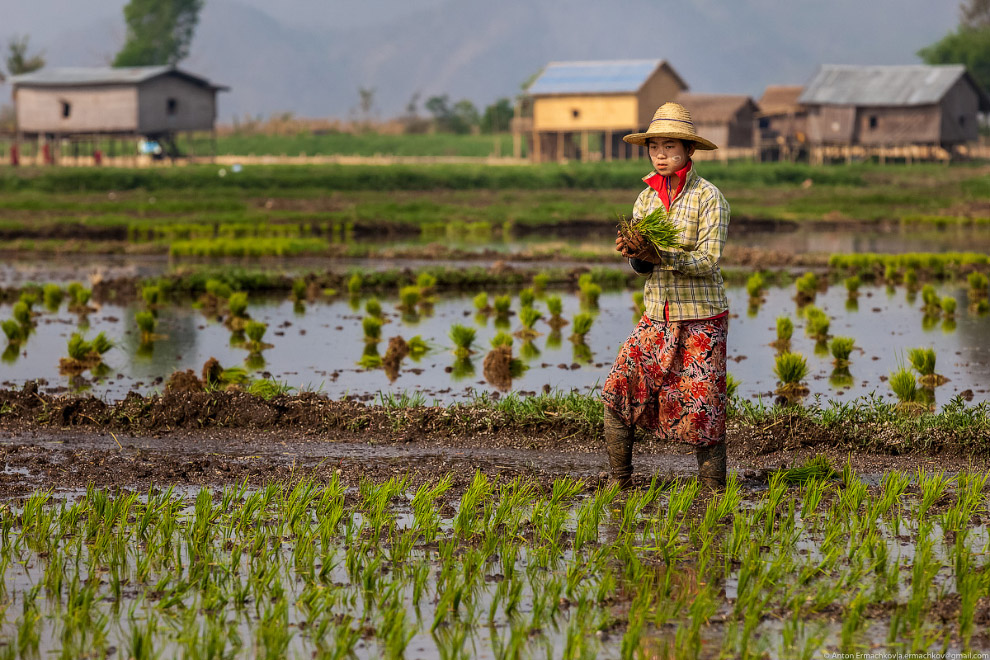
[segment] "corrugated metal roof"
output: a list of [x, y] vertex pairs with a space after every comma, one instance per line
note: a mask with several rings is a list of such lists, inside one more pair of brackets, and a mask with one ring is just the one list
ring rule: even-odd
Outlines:
[[551, 62], [526, 91], [532, 95], [602, 93], [635, 93], [657, 68], [663, 64], [663, 60], [607, 60], [596, 61]]
[[169, 66], [146, 66], [144, 67], [85, 67], [46, 68], [30, 73], [12, 77], [11, 81], [14, 86], [69, 86], [131, 84], [137, 84], [171, 72], [207, 86], [216, 87], [206, 79]]
[[906, 106], [935, 104], [939, 102], [957, 80], [966, 73], [965, 66], [958, 65], [854, 66], [842, 65], [824, 65], [805, 89], [797, 101], [806, 104], [816, 104]]

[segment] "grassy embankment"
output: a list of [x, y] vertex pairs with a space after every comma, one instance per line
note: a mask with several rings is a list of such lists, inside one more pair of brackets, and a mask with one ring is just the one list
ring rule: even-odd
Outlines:
[[[376, 253], [361, 238], [388, 236], [417, 239], [485, 243], [516, 234], [527, 234], [567, 224], [574, 231], [613, 224], [618, 214], [628, 214], [645, 167], [640, 162], [528, 166], [258, 166], [220, 177], [216, 166], [142, 170], [81, 169], [4, 171], [0, 176], [0, 231], [5, 235], [7, 252], [170, 252], [175, 256], [243, 256], [313, 254], [360, 256]], [[698, 169], [720, 187], [732, 203], [734, 219], [861, 221], [894, 221], [928, 226], [986, 223], [990, 187], [981, 168], [923, 166], [904, 168], [864, 165], [818, 168], [787, 164], [701, 164]], [[610, 249], [592, 245], [568, 248], [573, 258], [608, 258]]]

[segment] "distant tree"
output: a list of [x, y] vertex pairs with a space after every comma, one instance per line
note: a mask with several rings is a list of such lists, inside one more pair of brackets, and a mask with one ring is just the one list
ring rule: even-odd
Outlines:
[[961, 14], [961, 25], [967, 27], [977, 29], [990, 27], [990, 0], [968, 0], [970, 1], [960, 6]]
[[115, 57], [113, 65], [117, 67], [160, 65], [175, 65], [187, 56], [204, 0], [130, 0], [124, 9], [127, 34], [125, 44]]
[[451, 108], [448, 95], [430, 97], [425, 104], [426, 109], [432, 114], [437, 131], [457, 133], [468, 133], [480, 123], [479, 113], [473, 103], [467, 99], [459, 101]]
[[481, 129], [484, 132], [496, 133], [505, 132], [509, 130], [514, 111], [511, 100], [507, 98], [500, 98], [494, 103], [486, 107], [485, 111], [480, 123]]
[[[35, 71], [44, 67], [46, 63], [43, 53], [36, 54], [31, 56], [28, 55], [29, 41], [29, 37], [25, 35], [20, 37], [15, 36], [10, 39], [8, 43], [6, 62], [7, 71], [13, 76], [25, 74]], [[4, 80], [1, 72], [0, 74], [0, 81]]]
[[927, 64], [963, 64], [979, 85], [986, 90], [990, 90], [990, 0], [970, 0], [960, 7], [961, 13], [960, 25], [957, 30], [948, 34], [937, 42], [918, 51], [918, 55]]

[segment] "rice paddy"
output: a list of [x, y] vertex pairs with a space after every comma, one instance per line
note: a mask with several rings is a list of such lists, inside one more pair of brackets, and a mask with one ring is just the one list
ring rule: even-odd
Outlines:
[[479, 472], [469, 484], [455, 489], [449, 476], [413, 487], [405, 476], [348, 488], [336, 478], [185, 491], [153, 488], [144, 493], [89, 490], [75, 498], [42, 491], [0, 511], [0, 572], [4, 573], [5, 622], [0, 630], [10, 655], [76, 657], [118, 649], [129, 657], [459, 657], [820, 657], [821, 651], [972, 651], [989, 642], [980, 622], [989, 585], [986, 473], [889, 472], [871, 483], [820, 458], [770, 475], [768, 484], [756, 489], [732, 479], [724, 493], [706, 497], [694, 481], [654, 481], [629, 494], [564, 477], [547, 487], [521, 479], [494, 482]]
[[[0, 173], [6, 260], [0, 266], [0, 423], [4, 469], [0, 474], [0, 657], [353, 658], [819, 658], [828, 653], [964, 653], [990, 649], [990, 502], [986, 471], [990, 359], [990, 245], [981, 216], [987, 192], [977, 170], [704, 166], [734, 206], [724, 266], [729, 302], [729, 485], [717, 494], [699, 489], [693, 457], [660, 439], [638, 438], [635, 489], [609, 487], [600, 450], [603, 419], [599, 390], [618, 348], [645, 312], [642, 282], [612, 251], [615, 215], [629, 211], [642, 165], [544, 168], [252, 168], [220, 178], [208, 167], [145, 172], [45, 170], [29, 177]], [[69, 254], [39, 266], [19, 258]], [[681, 240], [666, 226], [664, 243]]]

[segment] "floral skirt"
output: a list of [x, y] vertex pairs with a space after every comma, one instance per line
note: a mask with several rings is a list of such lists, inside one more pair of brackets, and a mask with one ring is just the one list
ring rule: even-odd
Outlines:
[[725, 435], [727, 402], [726, 387], [726, 347], [728, 317], [696, 321], [672, 322], [652, 321], [645, 314], [621, 348], [602, 390], [602, 401], [626, 422], [652, 431], [661, 438], [679, 441], [698, 446], [709, 446], [723, 442]]

